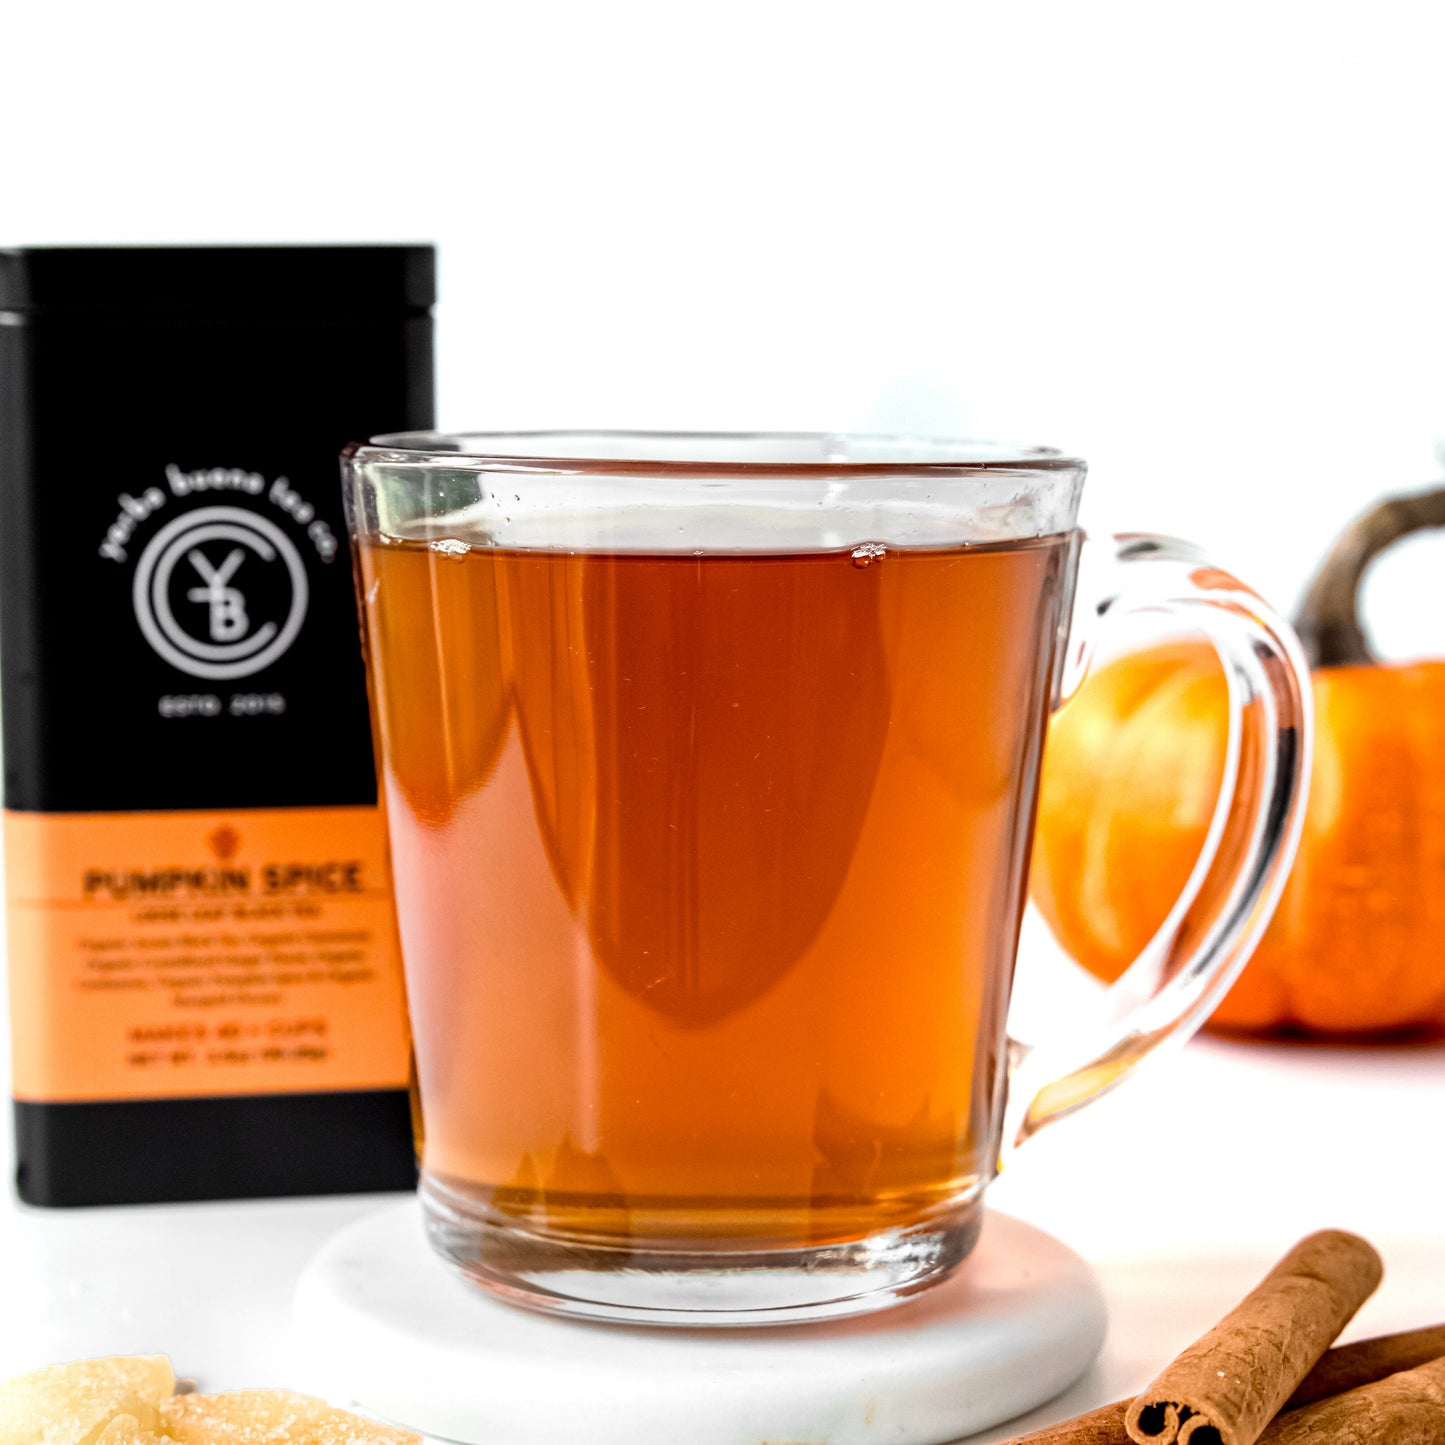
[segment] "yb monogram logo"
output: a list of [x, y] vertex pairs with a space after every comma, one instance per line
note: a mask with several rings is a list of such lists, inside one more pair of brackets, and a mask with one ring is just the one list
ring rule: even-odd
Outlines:
[[293, 642], [305, 618], [309, 588], [304, 564], [293, 542], [268, 518], [236, 507], [203, 507], [176, 517], [152, 538], [139, 559], [132, 590], [133, 606], [143, 635], [161, 658], [194, 677], [229, 680], [256, 673], [277, 660]]
[[229, 642], [245, 635], [248, 625], [244, 594], [226, 584], [245, 558], [241, 548], [231, 550], [220, 568], [213, 568], [199, 548], [188, 552], [188, 560], [205, 581], [206, 587], [192, 589], [186, 594], [190, 600], [209, 605], [209, 629], [211, 640]]

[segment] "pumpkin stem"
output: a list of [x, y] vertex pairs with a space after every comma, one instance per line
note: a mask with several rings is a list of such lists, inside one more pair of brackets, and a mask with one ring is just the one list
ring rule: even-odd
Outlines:
[[1373, 664], [1378, 661], [1371, 651], [1359, 617], [1359, 587], [1368, 565], [1391, 544], [1417, 531], [1445, 526], [1445, 486], [1417, 493], [1387, 498], [1351, 522], [1337, 539], [1319, 567], [1307, 591], [1297, 617], [1296, 628], [1312, 668]]

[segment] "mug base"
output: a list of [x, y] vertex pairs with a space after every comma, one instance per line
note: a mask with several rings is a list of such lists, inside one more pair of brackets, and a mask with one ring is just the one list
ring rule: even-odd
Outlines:
[[765, 1330], [642, 1329], [589, 1323], [515, 1308], [464, 1280], [427, 1245], [416, 1199], [384, 1205], [333, 1236], [302, 1274], [295, 1302], [295, 1386], [437, 1439], [472, 1445], [636, 1445], [640, 1442], [685, 1441], [689, 1445], [735, 1445], [762, 1440], [826, 1441], [836, 1445], [937, 1445], [992, 1427], [1057, 1396], [1083, 1373], [1099, 1350], [1106, 1324], [1100, 1283], [1082, 1259], [1044, 1232], [990, 1208], [976, 1250], [952, 1276], [903, 1305], [858, 1319]]
[[793, 1248], [709, 1249], [560, 1238], [528, 1228], [524, 1223], [471, 1200], [424, 1173], [419, 1190], [427, 1239], [437, 1254], [470, 1281], [509, 1303], [552, 1315], [625, 1324], [704, 1328], [803, 1324], [871, 1313], [900, 1303], [945, 1279], [972, 1252], [983, 1222], [981, 1200], [975, 1196], [920, 1223], [871, 1235], [864, 1239]]

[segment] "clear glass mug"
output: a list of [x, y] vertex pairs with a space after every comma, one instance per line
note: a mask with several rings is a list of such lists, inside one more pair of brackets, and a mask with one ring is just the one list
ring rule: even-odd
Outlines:
[[[948, 1275], [977, 1239], [982, 1195], [1006, 1150], [1111, 1088], [1161, 1045], [1188, 1036], [1229, 986], [1270, 918], [1300, 829], [1311, 739], [1307, 673], [1291, 631], [1255, 594], [1183, 543], [1143, 535], [1114, 539], [1111, 586], [1074, 606], [1083, 462], [1052, 451], [886, 438], [557, 433], [478, 436], [397, 435], [347, 449], [344, 467], [415, 1050], [422, 1206], [431, 1244], [466, 1275], [509, 1301], [575, 1316], [663, 1324], [769, 1324], [861, 1313], [899, 1300]], [[1208, 633], [1229, 676], [1232, 713], [1225, 783], [1204, 857], [1163, 930], [1111, 993], [1112, 1013], [1094, 1035], [1024, 1044], [1008, 1036], [1007, 1016], [1047, 717], [1082, 670], [1098, 630], [1139, 611]], [[1070, 616], [1088, 617], [1086, 635], [1069, 640]]]

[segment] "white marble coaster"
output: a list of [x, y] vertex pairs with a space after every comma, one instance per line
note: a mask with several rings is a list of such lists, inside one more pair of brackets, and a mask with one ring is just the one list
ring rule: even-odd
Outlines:
[[875, 1315], [805, 1326], [709, 1330], [601, 1325], [546, 1317], [501, 1304], [458, 1276], [428, 1249], [415, 1201], [389, 1207], [339, 1233], [308, 1266], [297, 1289], [294, 1320], [307, 1389], [447, 1441], [480, 1445], [942, 1445], [1035, 1408], [1070, 1386], [1094, 1360], [1105, 1333], [1105, 1307], [1095, 1275], [1079, 1257], [1045, 1232], [996, 1212], [987, 1212], [980, 1244], [954, 1277], [915, 1300]]

